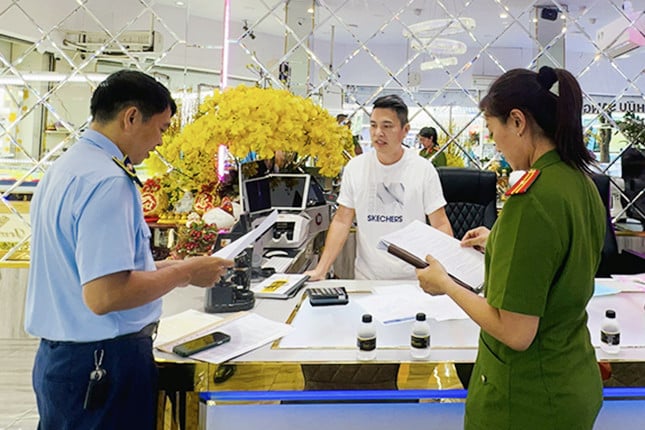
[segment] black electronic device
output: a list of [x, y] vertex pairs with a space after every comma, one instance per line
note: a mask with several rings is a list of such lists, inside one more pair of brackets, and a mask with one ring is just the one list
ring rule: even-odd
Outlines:
[[254, 215], [273, 210], [302, 211], [307, 207], [311, 177], [307, 174], [287, 174], [275, 173], [263, 177], [248, 179], [243, 182], [243, 194], [245, 206], [249, 214]]
[[547, 20], [551, 21], [555, 21], [558, 17], [560, 11], [556, 8], [552, 8], [546, 7], [541, 10], [541, 15], [540, 13], [541, 18]]
[[205, 311], [211, 313], [235, 312], [252, 309], [255, 304], [255, 299], [254, 294], [250, 289], [252, 273], [251, 261], [252, 249], [251, 247], [244, 252], [234, 258], [235, 263], [235, 267], [229, 270], [214, 287], [206, 290], [206, 294]]
[[183, 357], [188, 357], [199, 352], [212, 348], [230, 341], [231, 337], [227, 334], [219, 331], [216, 331], [175, 346], [173, 352]]
[[345, 287], [317, 287], [313, 288], [308, 288], [307, 293], [309, 297], [309, 301], [312, 306], [344, 305], [349, 301], [347, 292]]

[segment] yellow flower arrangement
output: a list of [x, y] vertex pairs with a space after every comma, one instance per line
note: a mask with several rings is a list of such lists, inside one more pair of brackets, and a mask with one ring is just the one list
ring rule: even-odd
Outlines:
[[[464, 167], [465, 163], [464, 162], [463, 155], [461, 150], [455, 143], [451, 143], [445, 151], [444, 149], [444, 153], [446, 157], [446, 165], [450, 167]], [[442, 133], [438, 138], [437, 143], [441, 146], [445, 145], [448, 140], [448, 136]], [[451, 121], [448, 126], [448, 131], [451, 135], [454, 133], [455, 124]]]
[[[258, 159], [271, 159], [278, 150], [297, 155], [300, 160], [306, 157], [312, 159], [322, 175], [333, 177], [337, 175], [348, 159], [343, 155], [344, 149], [353, 155], [353, 143], [351, 133], [348, 128], [339, 126], [333, 116], [326, 110], [307, 99], [295, 95], [286, 90], [264, 88], [240, 86], [222, 91], [217, 90], [200, 105], [194, 120], [177, 133], [166, 138], [163, 145], [157, 150], [183, 175], [174, 175], [184, 189], [199, 189], [200, 185], [212, 183], [217, 176], [217, 157], [220, 144], [227, 146], [230, 153], [238, 159], [243, 159], [253, 152]], [[157, 160], [150, 160], [151, 171], [163, 171], [165, 167]]]

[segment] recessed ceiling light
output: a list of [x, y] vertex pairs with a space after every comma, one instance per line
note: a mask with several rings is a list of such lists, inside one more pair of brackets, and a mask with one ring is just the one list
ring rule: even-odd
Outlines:
[[313, 14], [314, 13], [314, 9], [313, 7], [309, 7], [307, 10], [307, 11], [309, 14]]
[[508, 14], [504, 12], [503, 12], [499, 14], [499, 18], [504, 19], [508, 18]]
[[186, 4], [182, 1], [177, 1], [175, 2], [176, 6], [177, 6], [181, 7], [185, 5]]

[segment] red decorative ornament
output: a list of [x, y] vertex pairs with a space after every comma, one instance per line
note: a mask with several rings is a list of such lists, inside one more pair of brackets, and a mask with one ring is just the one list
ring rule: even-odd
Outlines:
[[147, 216], [152, 215], [156, 215], [155, 212], [159, 205], [157, 198], [153, 192], [142, 192], [142, 205], [144, 213]]
[[200, 215], [215, 207], [213, 195], [209, 193], [205, 192], [200, 192], [196, 197], [194, 201], [194, 207], [195, 211], [199, 213]]
[[146, 180], [141, 190], [142, 206], [145, 218], [149, 222], [154, 222], [158, 220], [162, 212], [166, 210], [168, 203], [168, 198], [162, 188], [160, 178], [151, 178]]
[[233, 205], [231, 199], [227, 196], [222, 198], [222, 200], [220, 204], [220, 208], [228, 213], [233, 216], [234, 216], [233, 209]]
[[151, 179], [146, 180], [142, 188], [143, 193], [144, 192], [151, 192], [153, 193], [158, 191], [161, 189], [161, 185], [159, 179], [157, 178], [149, 178]]

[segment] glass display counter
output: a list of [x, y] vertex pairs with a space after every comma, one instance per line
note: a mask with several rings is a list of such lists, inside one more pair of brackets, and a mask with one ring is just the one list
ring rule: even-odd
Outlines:
[[[463, 429], [466, 390], [390, 390], [368, 391], [355, 390], [347, 391], [332, 390], [328, 391], [308, 392], [285, 391], [281, 392], [212, 392], [200, 394], [200, 429], [217, 429], [225, 422], [228, 427], [240, 430], [265, 429], [306, 428], [311, 430], [335, 428], [350, 429], [363, 429], [367, 427], [374, 430], [398, 428]], [[605, 388], [604, 393], [604, 403], [594, 426], [594, 430], [633, 429], [645, 428], [645, 420], [642, 411], [645, 406], [645, 388]]]

